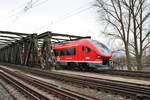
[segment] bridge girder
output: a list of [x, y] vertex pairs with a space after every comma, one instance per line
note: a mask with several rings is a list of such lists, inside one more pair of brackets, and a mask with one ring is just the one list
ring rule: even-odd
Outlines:
[[[8, 39], [0, 39], [0, 45], [5, 45], [5, 46], [1, 48], [0, 49], [0, 62], [17, 64], [20, 65], [30, 66], [34, 67], [38, 67], [42, 68], [51, 69], [54, 64], [55, 64], [54, 53], [52, 49], [52, 43], [59, 43], [63, 41], [70, 41], [77, 40], [83, 38], [91, 38], [88, 36], [84, 37], [72, 35], [62, 34], [57, 33], [53, 33], [49, 31], [43, 33], [38, 35], [37, 33], [30, 34], [15, 32], [4, 31], [0, 31], [0, 34], [3, 34], [3, 35], [0, 35], [0, 37], [6, 38], [10, 38]], [[8, 36], [4, 35], [5, 34], [10, 35], [14, 35], [12, 36]], [[6, 45], [4, 44], [8, 44]], [[56, 39], [56, 42], [55, 41]]]

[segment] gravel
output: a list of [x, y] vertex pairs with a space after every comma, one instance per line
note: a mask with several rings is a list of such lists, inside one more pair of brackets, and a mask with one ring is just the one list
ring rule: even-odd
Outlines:
[[0, 78], [0, 100], [14, 100], [8, 92], [2, 85], [1, 83], [2, 81]]
[[15, 88], [10, 84], [1, 79], [0, 80], [0, 100], [31, 100], [28, 98]]
[[[98, 90], [89, 88], [87, 86], [86, 88], [84, 87], [79, 86], [76, 84], [74, 84], [71, 82], [60, 81], [48, 78], [45, 78], [33, 75], [27, 74], [26, 75], [42, 80], [58, 86], [61, 88], [65, 88], [79, 93], [87, 95], [93, 97], [97, 98], [101, 100], [132, 100], [134, 99], [124, 97], [124, 96], [114, 94], [103, 91]], [[7, 84], [6, 88], [7, 87], [11, 88], [8, 90], [11, 90], [12, 89], [15, 95], [16, 94], [18, 94], [14, 96], [16, 97], [20, 97], [23, 99], [17, 99], [20, 100], [28, 100], [27, 98], [23, 96], [20, 92], [15, 90], [11, 85]], [[3, 99], [6, 100], [10, 100], [8, 99]]]
[[132, 100], [134, 99], [124, 97], [119, 95], [108, 93], [103, 91], [99, 91], [95, 89], [87, 88], [79, 86], [70, 82], [65, 82], [52, 79], [44, 78], [43, 77], [41, 78], [42, 77], [26, 74], [29, 76], [36, 78], [40, 80], [45, 81], [52, 84], [59, 86], [61, 88], [65, 88], [79, 93], [84, 94], [89, 96], [94, 97], [101, 100]]

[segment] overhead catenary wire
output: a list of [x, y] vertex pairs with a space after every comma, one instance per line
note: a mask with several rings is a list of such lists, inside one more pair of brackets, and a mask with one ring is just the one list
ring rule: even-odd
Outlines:
[[[10, 18], [12, 19], [13, 18], [13, 20], [12, 20], [10, 25], [11, 25], [17, 21], [19, 19], [29, 10], [42, 4], [48, 1], [49, 0], [30, 0], [23, 6], [25, 7], [20, 7], [19, 5], [19, 8], [15, 10], [14, 8], [13, 13], [4, 20], [2, 21], [4, 21]], [[49, 25], [53, 25], [63, 21], [71, 17], [81, 13], [88, 10], [88, 9], [92, 8], [92, 6], [88, 7], [90, 6], [87, 7], [87, 5], [83, 5], [85, 6], [82, 6], [77, 9], [75, 9], [75, 10], [65, 14], [64, 16], [59, 18], [55, 20], [50, 23], [49, 22], [46, 26], [45, 24], [44, 27], [41, 27], [35, 30], [41, 30], [43, 28]], [[89, 1], [88, 3], [90, 3]]]
[[[35, 7], [39, 6], [49, 0], [28, 0], [30, 1], [26, 1], [28, 2], [24, 4], [19, 6], [11, 11], [12, 12], [8, 13], [8, 16], [3, 17], [5, 18], [0, 19], [1, 25], [2, 26], [3, 26], [5, 30], [9, 30], [9, 26], [10, 27], [23, 16], [26, 14], [24, 13], [26, 13], [31, 9]], [[7, 25], [6, 29], [4, 26], [6, 25], [2, 25], [2, 23]], [[7, 21], [8, 24], [6, 24]]]
[[3, 15], [0, 15], [1, 19], [0, 17], [0, 22], [4, 22], [15, 16], [20, 10], [21, 9], [23, 8], [21, 7], [25, 5], [23, 4], [21, 5], [20, 5], [17, 7], [7, 12]]
[[74, 11], [69, 13], [66, 13], [63, 17], [59, 17], [61, 18], [54, 20], [56, 21], [51, 21], [51, 23], [49, 23], [39, 28], [33, 30], [33, 31], [40, 30], [50, 25], [58, 24], [59, 23], [67, 19], [79, 14], [88, 10], [94, 7], [92, 6], [85, 7], [84, 5], [84, 8], [81, 7]]
[[32, 8], [36, 7], [48, 1], [49, 0], [30, 0], [25, 4], [23, 4], [12, 10], [8, 13], [5, 14], [5, 17], [1, 18], [3, 17], [0, 18], [0, 22], [4, 22], [9, 20], [12, 19], [13, 19], [11, 23], [12, 24], [18, 20], [20, 17], [21, 19], [21, 15], [22, 17], [26, 12]]
[[41, 0], [43, 1], [39, 0], [29, 0], [23, 8], [24, 9], [21, 9], [19, 13], [18, 12], [18, 16], [17, 14], [15, 18], [12, 22], [12, 23], [16, 22], [20, 17], [21, 19], [21, 15], [22, 16], [29, 10], [44, 3], [49, 0]]

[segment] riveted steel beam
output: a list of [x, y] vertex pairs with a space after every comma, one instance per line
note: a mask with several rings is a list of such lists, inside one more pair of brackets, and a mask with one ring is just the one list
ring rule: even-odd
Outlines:
[[30, 34], [28, 33], [24, 33], [16, 32], [4, 31], [0, 31], [0, 34], [4, 34], [13, 35], [22, 36], [26, 36]]

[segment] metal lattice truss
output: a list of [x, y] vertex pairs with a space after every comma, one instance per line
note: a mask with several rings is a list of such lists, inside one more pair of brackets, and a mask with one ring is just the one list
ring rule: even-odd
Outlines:
[[16, 41], [21, 39], [21, 38], [26, 36], [30, 34], [22, 33], [13, 32], [5, 31], [0, 31], [0, 47], [4, 47], [5, 46], [13, 43], [16, 42]]
[[72, 35], [65, 34], [53, 33], [49, 31], [39, 34], [39, 35], [35, 33], [31, 34], [14, 32], [4, 31], [0, 31], [0, 62], [6, 63], [10, 63], [22, 65], [29, 66], [37, 66], [37, 67], [50, 69], [51, 67], [55, 65], [54, 52], [53, 54], [52, 45], [54, 43], [60, 43], [70, 41], [72, 41], [84, 38], [91, 38], [88, 36], [85, 37]]

